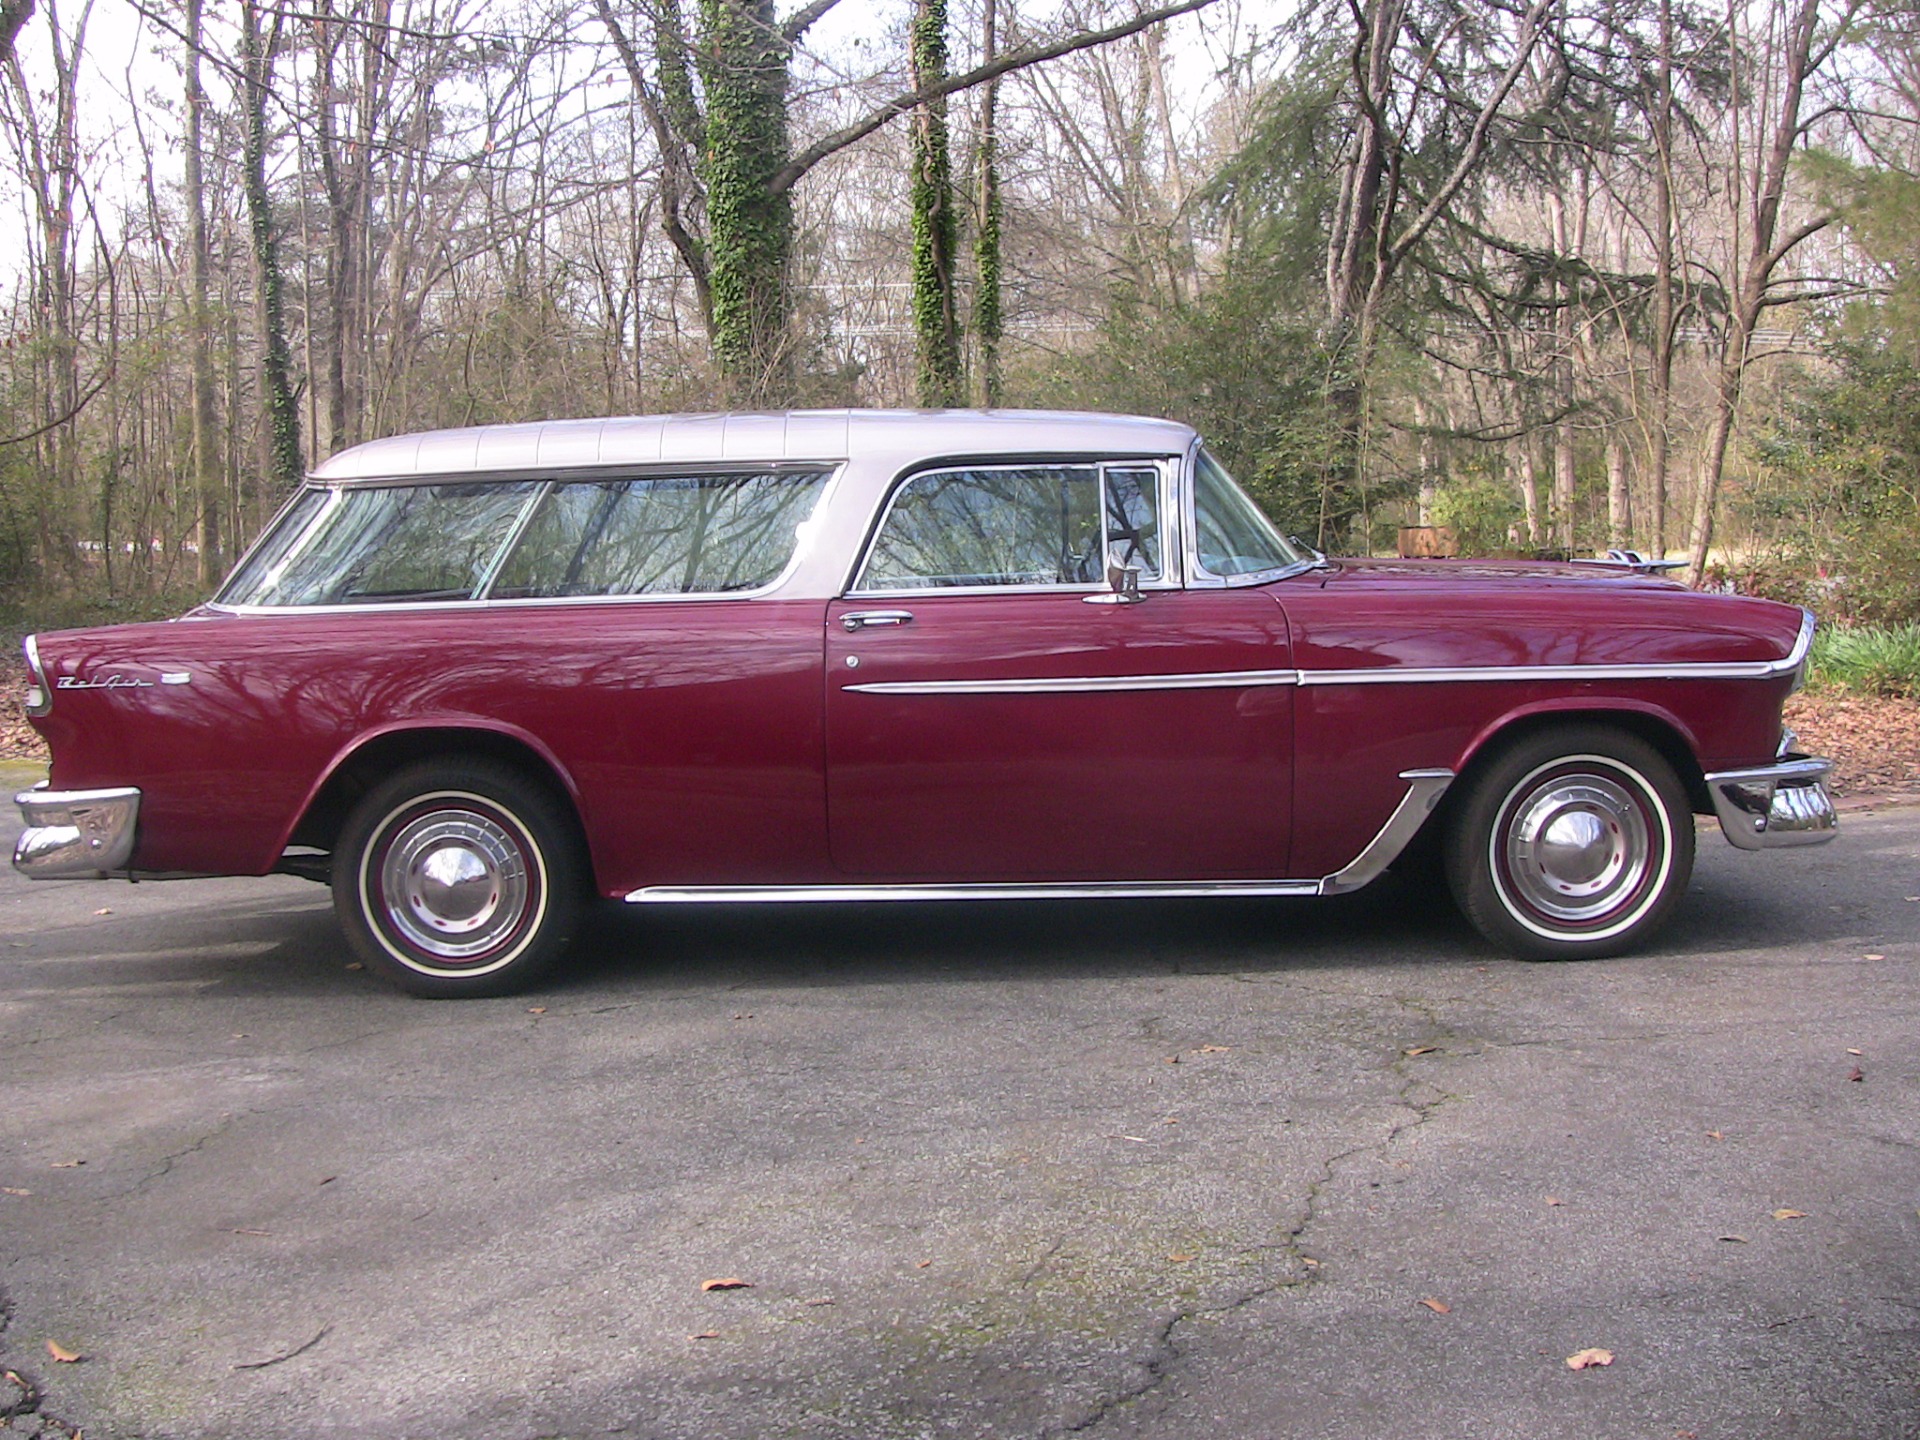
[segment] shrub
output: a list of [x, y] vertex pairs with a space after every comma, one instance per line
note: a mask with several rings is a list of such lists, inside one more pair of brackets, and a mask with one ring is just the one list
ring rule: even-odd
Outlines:
[[1900, 626], [1852, 626], [1823, 629], [1816, 634], [1811, 657], [1809, 688], [1843, 690], [1861, 694], [1920, 699], [1920, 623]]

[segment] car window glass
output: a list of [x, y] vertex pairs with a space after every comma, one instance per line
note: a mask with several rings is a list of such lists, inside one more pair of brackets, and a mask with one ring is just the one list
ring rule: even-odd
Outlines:
[[1089, 465], [940, 470], [914, 476], [898, 491], [872, 547], [858, 588], [876, 589], [1075, 584], [1102, 582], [1105, 570], [1097, 468]]
[[277, 583], [291, 550], [302, 537], [315, 516], [327, 503], [330, 492], [323, 488], [310, 486], [301, 490], [265, 536], [230, 577], [219, 598], [224, 603], [263, 603], [242, 598], [264, 593]]
[[283, 606], [467, 599], [482, 580], [536, 487], [535, 483], [467, 483], [343, 489], [339, 504], [324, 521], [318, 533], [275, 576], [263, 575], [260, 584], [243, 592], [236, 585], [226, 598], [232, 603]]
[[1203, 449], [1196, 468], [1194, 496], [1198, 559], [1202, 568], [1212, 575], [1224, 577], [1248, 574], [1285, 567], [1304, 558], [1295, 552], [1221, 466]]
[[826, 472], [640, 478], [557, 484], [539, 508], [490, 589], [491, 598], [723, 593], [761, 588], [780, 576], [797, 546], [797, 527], [810, 517], [826, 481]]
[[1143, 581], [1157, 580], [1161, 573], [1159, 524], [1159, 470], [1154, 467], [1108, 466], [1104, 472], [1108, 561], [1112, 566], [1137, 568]]

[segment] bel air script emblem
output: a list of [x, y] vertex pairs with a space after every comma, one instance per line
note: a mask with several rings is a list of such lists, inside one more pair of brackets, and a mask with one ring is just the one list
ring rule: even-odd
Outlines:
[[[155, 681], [115, 672], [101, 677], [86, 679], [71, 675], [60, 676], [54, 683], [57, 690], [152, 688]], [[159, 683], [163, 685], [179, 685], [191, 683], [190, 672], [160, 672]]]

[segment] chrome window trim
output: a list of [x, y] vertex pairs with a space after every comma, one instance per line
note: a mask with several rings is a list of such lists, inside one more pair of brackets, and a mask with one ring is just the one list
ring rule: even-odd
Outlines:
[[[1318, 568], [1321, 562], [1313, 559], [1303, 559], [1278, 567], [1231, 576], [1220, 576], [1204, 569], [1199, 559], [1197, 508], [1197, 470], [1199, 457], [1205, 449], [1204, 439], [1196, 435], [1190, 446], [1182, 468], [1183, 488], [1181, 522], [1186, 560], [1185, 574], [1188, 587], [1216, 589], [1243, 588], [1271, 583]], [[1284, 536], [1279, 536], [1288, 548], [1292, 548]]]
[[1289, 686], [1299, 683], [1299, 672], [1292, 670], [1175, 673], [1162, 675], [1016, 678], [970, 681], [877, 682], [842, 686], [848, 692], [895, 695], [1085, 693]]
[[[295, 491], [282, 508], [274, 523], [265, 527], [232, 568], [213, 598], [208, 603], [209, 607], [240, 613], [243, 608], [221, 601], [255, 551], [273, 534], [281, 516], [291, 510], [309, 489], [325, 491], [326, 500], [313, 514], [306, 526], [290, 545], [279, 563], [261, 578], [261, 587], [276, 584], [285, 571], [313, 542], [320, 527], [343, 502], [340, 486], [308, 482]], [[256, 607], [269, 610], [295, 607]]]
[[[795, 526], [796, 540], [785, 566], [767, 585], [750, 590], [492, 599], [479, 587], [465, 599], [429, 601], [368, 601], [363, 603], [291, 606], [239, 605], [210, 600], [207, 609], [236, 616], [351, 614], [389, 612], [484, 611], [504, 607], [598, 604], [656, 604], [689, 601], [742, 601], [766, 597], [785, 585], [801, 565], [815, 536], [810, 530], [827, 511], [846, 466], [784, 462], [778, 465], [714, 467], [677, 466], [642, 472], [626, 466], [623, 474], [588, 474], [571, 470], [540, 475], [516, 474], [501, 479], [500, 483], [534, 483], [534, 492], [483, 580], [488, 590], [511, 552], [511, 545], [531, 522], [535, 506], [550, 489], [569, 483], [606, 483], [620, 479], [746, 473], [827, 475], [812, 512]], [[333, 501], [318, 512], [295, 549], [288, 552], [283, 568], [311, 541], [314, 527], [342, 501], [341, 491], [352, 488], [391, 488], [385, 480], [328, 485]], [[401, 483], [414, 484], [490, 483], [443, 476], [427, 476]]]
[[558, 482], [551, 478], [535, 484], [528, 500], [506, 534], [469, 598], [484, 603], [490, 598], [491, 591], [508, 558], [531, 524], [541, 506], [552, 493]]
[[1085, 468], [1095, 470], [1100, 488], [1099, 512], [1103, 536], [1105, 523], [1105, 472], [1108, 467], [1140, 469], [1152, 467], [1159, 472], [1163, 543], [1161, 574], [1154, 580], [1139, 583], [1143, 594], [1181, 589], [1180, 575], [1165, 554], [1165, 534], [1180, 530], [1180, 524], [1166, 525], [1164, 517], [1173, 512], [1168, 499], [1179, 488], [1170, 476], [1180, 463], [1175, 456], [1022, 457], [997, 457], [944, 459], [910, 468], [894, 478], [859, 551], [842, 597], [850, 600], [901, 599], [912, 596], [1039, 594], [1099, 594], [1111, 588], [1099, 581], [1049, 584], [896, 587], [869, 589], [861, 586], [878, 540], [899, 497], [912, 482], [926, 475], [955, 471], [1030, 470], [1044, 468]]

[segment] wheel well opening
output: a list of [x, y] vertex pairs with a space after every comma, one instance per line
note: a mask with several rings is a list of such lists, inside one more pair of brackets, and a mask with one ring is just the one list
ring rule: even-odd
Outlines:
[[332, 851], [349, 814], [364, 795], [396, 770], [420, 760], [461, 756], [481, 756], [504, 763], [551, 791], [574, 821], [582, 852], [591, 868], [591, 857], [572, 796], [550, 764], [531, 747], [513, 737], [486, 730], [447, 728], [398, 731], [374, 739], [349, 756], [327, 779], [295, 827], [288, 845]]
[[1599, 725], [1635, 736], [1650, 745], [1670, 764], [1687, 794], [1690, 806], [1696, 814], [1712, 813], [1712, 803], [1700, 765], [1682, 736], [1669, 724], [1644, 712], [1613, 710], [1549, 711], [1521, 718], [1490, 735], [1469, 760], [1448, 791], [1441, 809], [1464, 802], [1480, 774], [1513, 746], [1543, 731], [1570, 725]]

